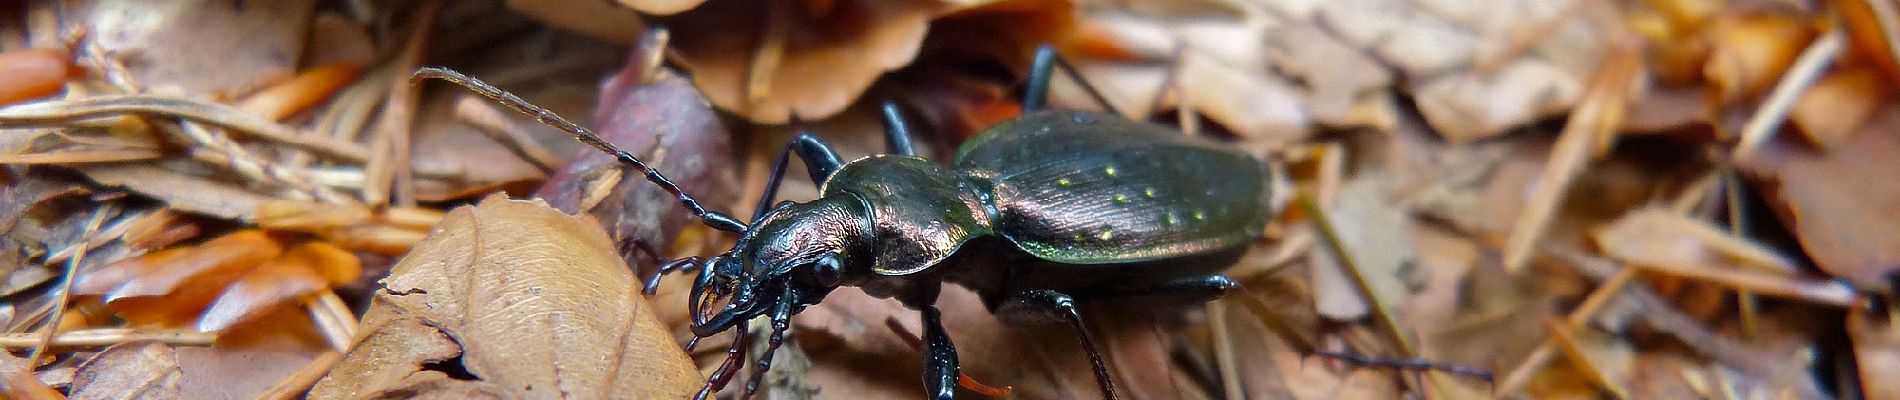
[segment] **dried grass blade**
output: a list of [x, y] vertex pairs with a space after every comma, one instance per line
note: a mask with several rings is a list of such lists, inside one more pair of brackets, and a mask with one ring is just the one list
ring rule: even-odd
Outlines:
[[367, 159], [368, 151], [357, 144], [320, 137], [302, 135], [295, 130], [227, 105], [175, 97], [152, 95], [107, 95], [75, 100], [54, 101], [24, 104], [0, 108], [0, 126], [20, 126], [64, 123], [77, 120], [128, 114], [144, 114], [182, 118], [225, 127], [269, 140], [292, 145], [347, 161], [360, 162]]

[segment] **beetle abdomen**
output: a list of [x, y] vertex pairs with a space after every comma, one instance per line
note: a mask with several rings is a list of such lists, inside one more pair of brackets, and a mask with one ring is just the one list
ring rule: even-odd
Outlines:
[[1163, 128], [1094, 113], [1046, 110], [991, 129], [959, 149], [957, 169], [974, 180], [988, 183], [996, 213], [992, 228], [1027, 252], [1042, 259], [1069, 264], [1122, 263], [1200, 255], [1235, 247], [1259, 236], [1270, 213], [1264, 164], [1247, 154], [1205, 139], [1182, 135]]

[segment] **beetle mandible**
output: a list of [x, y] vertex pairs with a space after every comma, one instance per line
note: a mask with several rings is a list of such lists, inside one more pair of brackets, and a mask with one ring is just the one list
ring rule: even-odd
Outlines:
[[[418, 69], [413, 79], [434, 78], [452, 81], [575, 136], [577, 140], [611, 154], [669, 192], [708, 227], [741, 234], [730, 251], [708, 258], [689, 257], [664, 264], [660, 273], [699, 269], [689, 303], [693, 334], [701, 338], [737, 328], [727, 357], [697, 396], [701, 399], [722, 388], [738, 371], [749, 343], [749, 320], [763, 316], [770, 320], [769, 343], [753, 372], [762, 374], [790, 325], [791, 316], [818, 302], [838, 286], [855, 286], [876, 297], [893, 298], [922, 314], [925, 384], [930, 398], [951, 399], [958, 381], [957, 355], [934, 304], [943, 282], [972, 288], [995, 314], [1012, 321], [1066, 322], [1077, 330], [1104, 398], [1116, 396], [1104, 359], [1085, 329], [1076, 302], [1192, 304], [1217, 298], [1236, 284], [1221, 273], [1261, 234], [1272, 213], [1265, 163], [1245, 153], [1213, 141], [1106, 113], [1044, 109], [1054, 66], [1081, 80], [1047, 45], [1036, 50], [1020, 116], [990, 128], [963, 144], [949, 167], [914, 155], [900, 111], [888, 102], [883, 108], [889, 152], [843, 163], [829, 145], [809, 133], [800, 133], [778, 156], [760, 204], [748, 222], [705, 208], [645, 162], [597, 137], [589, 130], [480, 81], [443, 68]], [[787, 161], [795, 153], [820, 187], [820, 198], [805, 203], [772, 202]], [[756, 390], [759, 379], [751, 379], [746, 393]]]

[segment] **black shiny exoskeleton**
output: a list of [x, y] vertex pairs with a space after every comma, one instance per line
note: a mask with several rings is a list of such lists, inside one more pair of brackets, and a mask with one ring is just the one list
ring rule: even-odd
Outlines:
[[[1105, 398], [1115, 396], [1105, 363], [1086, 332], [1075, 306], [1077, 302], [1136, 302], [1146, 304], [1190, 304], [1218, 297], [1235, 284], [1219, 272], [1234, 262], [1272, 216], [1265, 164], [1247, 154], [1214, 142], [1109, 114], [1041, 109], [1052, 67], [1060, 62], [1048, 47], [1038, 49], [1021, 117], [992, 127], [962, 146], [950, 166], [915, 156], [896, 107], [884, 105], [891, 153], [844, 162], [816, 136], [801, 133], [779, 157], [765, 195], [749, 223], [704, 208], [644, 162], [594, 137], [589, 131], [499, 90], [448, 70], [424, 69], [416, 75], [455, 81], [575, 135], [578, 139], [610, 153], [671, 192], [708, 226], [742, 234], [729, 252], [703, 260], [695, 257], [667, 263], [661, 272], [700, 268], [691, 298], [693, 333], [702, 338], [732, 329], [737, 335], [724, 362], [699, 395], [703, 398], [723, 386], [737, 371], [748, 345], [748, 320], [765, 315], [772, 321], [768, 347], [754, 371], [763, 373], [790, 324], [790, 317], [840, 286], [856, 286], [875, 296], [894, 298], [923, 314], [926, 385], [930, 398], [951, 399], [958, 381], [957, 355], [933, 305], [944, 281], [961, 284], [979, 293], [992, 311], [1010, 320], [1067, 322], [1080, 332]], [[804, 203], [770, 203], [790, 155], [797, 154], [821, 189], [821, 198]]]

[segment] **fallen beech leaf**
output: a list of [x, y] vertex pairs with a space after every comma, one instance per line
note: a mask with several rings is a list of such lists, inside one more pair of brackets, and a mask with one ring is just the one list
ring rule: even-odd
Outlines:
[[178, 364], [183, 375], [180, 385], [185, 399], [250, 399], [264, 393], [277, 383], [292, 375], [330, 348], [318, 335], [307, 313], [300, 309], [284, 308], [259, 318], [254, 322], [236, 326], [220, 333], [217, 342], [210, 347], [176, 347]]
[[180, 387], [182, 375], [175, 351], [169, 345], [150, 341], [134, 341], [114, 345], [92, 356], [80, 365], [74, 377], [70, 392], [70, 399], [179, 399], [182, 394]]
[[[810, 15], [792, 2], [759, 3], [746, 0], [715, 0], [686, 12], [658, 19], [672, 30], [679, 63], [693, 78], [693, 82], [714, 105], [760, 123], [777, 124], [795, 119], [809, 121], [836, 115], [865, 91], [883, 73], [910, 63], [917, 53], [931, 19], [947, 8], [943, 4], [925, 0], [838, 2], [823, 15]], [[776, 27], [779, 35], [767, 35]]]
[[[636, 281], [598, 225], [549, 208], [539, 201], [515, 201], [496, 194], [474, 206], [453, 210], [433, 234], [400, 261], [383, 281], [385, 289], [377, 295], [378, 306], [400, 308], [450, 336], [462, 346], [461, 364], [467, 371], [504, 396], [551, 397], [555, 396], [684, 398], [699, 389], [702, 379], [642, 298]], [[390, 387], [357, 386], [358, 393], [381, 391]], [[357, 355], [355, 350], [343, 361], [348, 366]], [[407, 366], [381, 366], [361, 369], [411, 368]]]
[[1856, 68], [1836, 72], [1821, 79], [1803, 93], [1790, 112], [1791, 119], [1809, 141], [1824, 149], [1828, 149], [1846, 140], [1853, 134], [1884, 105], [1892, 90], [1880, 77], [1876, 70], [1869, 68]]
[[70, 69], [67, 52], [59, 49], [29, 49], [0, 53], [0, 106], [48, 96], [58, 92], [64, 84]]
[[1739, 163], [1742, 170], [1762, 184], [1756, 187], [1773, 206], [1783, 223], [1791, 226], [1795, 237], [1820, 270], [1853, 283], [1859, 290], [1892, 293], [1890, 276], [1900, 269], [1900, 226], [1889, 222], [1887, 216], [1900, 215], [1900, 186], [1891, 179], [1892, 171], [1900, 171], [1900, 108], [1889, 105], [1880, 109], [1863, 128], [1829, 151], [1819, 151], [1804, 145], [1782, 141], [1765, 142], [1756, 155]]
[[256, 3], [233, 0], [172, 0], [162, 1], [113, 0], [82, 3], [76, 12], [59, 14], [80, 20], [62, 21], [62, 26], [86, 27], [88, 34], [86, 43], [126, 66], [131, 78], [161, 93], [198, 95], [227, 94], [291, 76], [303, 49], [306, 28], [317, 2], [313, 0], [276, 1]]

